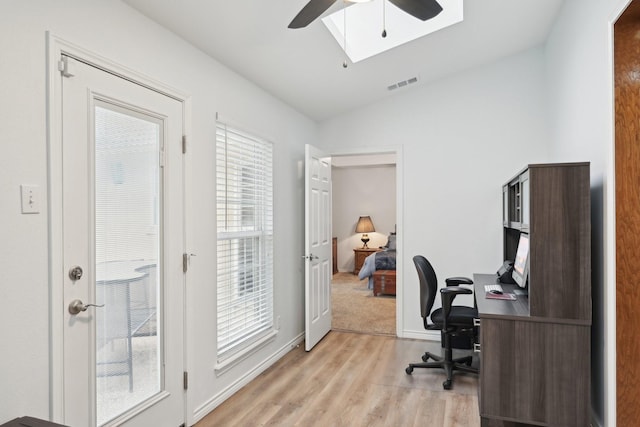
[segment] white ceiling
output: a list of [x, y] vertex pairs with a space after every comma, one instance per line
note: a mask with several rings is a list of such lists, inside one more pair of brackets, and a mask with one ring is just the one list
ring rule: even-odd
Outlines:
[[[304, 29], [287, 29], [288, 23], [309, 0], [123, 0], [130, 5], [246, 78], [313, 119], [319, 121], [410, 90], [446, 75], [475, 67], [544, 43], [564, 0], [464, 0], [464, 22], [343, 68], [344, 53], [319, 18]], [[391, 84], [418, 76], [418, 82], [393, 91], [387, 89]], [[338, 0], [323, 16], [338, 10], [343, 4]]]

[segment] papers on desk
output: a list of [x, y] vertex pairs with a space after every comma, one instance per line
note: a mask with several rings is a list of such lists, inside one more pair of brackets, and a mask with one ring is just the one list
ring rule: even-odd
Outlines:
[[490, 292], [486, 292], [485, 294], [485, 298], [490, 299], [509, 300], [513, 301], [517, 299], [515, 295], [510, 293], [496, 294]]

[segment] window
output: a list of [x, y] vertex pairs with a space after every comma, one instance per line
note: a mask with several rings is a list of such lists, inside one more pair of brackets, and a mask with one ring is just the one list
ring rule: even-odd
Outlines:
[[223, 359], [252, 344], [273, 328], [273, 173], [272, 144], [259, 138], [218, 122], [216, 136], [217, 224], [217, 328], [218, 360]]

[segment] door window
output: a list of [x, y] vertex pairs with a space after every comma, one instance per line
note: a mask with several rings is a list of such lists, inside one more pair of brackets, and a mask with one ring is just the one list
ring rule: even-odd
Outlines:
[[159, 259], [160, 237], [158, 232], [160, 183], [159, 157], [160, 153], [161, 127], [158, 120], [99, 102], [95, 108], [95, 245], [96, 299], [98, 305], [105, 305], [96, 310], [96, 393], [97, 424], [101, 425], [117, 417], [161, 390], [162, 372], [159, 368], [162, 361], [159, 330], [161, 314], [159, 310], [160, 270]]

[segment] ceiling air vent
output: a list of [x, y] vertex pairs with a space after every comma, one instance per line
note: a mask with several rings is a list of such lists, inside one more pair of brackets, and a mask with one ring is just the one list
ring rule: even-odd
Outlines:
[[390, 91], [416, 83], [418, 81], [418, 77], [413, 77], [406, 80], [400, 81], [389, 86], [386, 88]]

